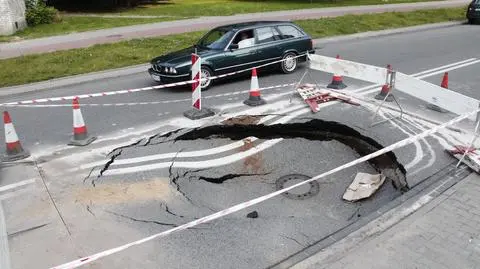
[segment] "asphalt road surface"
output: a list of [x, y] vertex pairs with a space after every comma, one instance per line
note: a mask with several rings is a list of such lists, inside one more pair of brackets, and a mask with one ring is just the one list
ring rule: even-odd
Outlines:
[[[8, 107], [24, 147], [32, 152], [32, 157], [17, 164], [2, 164], [0, 189], [12, 268], [46, 268], [127, 243], [199, 218], [231, 206], [275, 191], [278, 178], [292, 174], [300, 174], [311, 177], [358, 158], [360, 150], [348, 143], [353, 139], [334, 139], [303, 137], [295, 133], [315, 121], [317, 130], [346, 130], [356, 138], [362, 137], [383, 147], [434, 126], [433, 121], [443, 122], [455, 116], [427, 110], [423, 103], [411, 96], [395, 93], [400, 103], [410, 114], [401, 119], [369, 128], [373, 106], [366, 103], [359, 107], [346, 104], [328, 103], [315, 115], [288, 87], [263, 90], [261, 95], [268, 101], [267, 105], [251, 108], [242, 103], [248, 96], [250, 81], [248, 77], [220, 83], [204, 93], [204, 105], [215, 109], [216, 115], [212, 118], [192, 122], [181, 115], [191, 104], [189, 89], [152, 90], [137, 93], [81, 99], [82, 112], [90, 134], [98, 137], [97, 141], [83, 149], [66, 146], [72, 133], [72, 112], [69, 102], [54, 102], [55, 107]], [[402, 194], [389, 179], [374, 196], [361, 202], [349, 203], [342, 200], [343, 193], [358, 172], [377, 173], [371, 163], [363, 163], [318, 181], [319, 185], [292, 191], [292, 196], [280, 196], [212, 222], [131, 248], [91, 263], [93, 268], [267, 268], [372, 212]], [[480, 99], [478, 69], [480, 56], [476, 45], [480, 40], [480, 27], [464, 25], [456, 27], [341, 43], [328, 43], [317, 53], [380, 66], [392, 65], [395, 69], [439, 85], [445, 71], [449, 71], [450, 89]], [[466, 143], [471, 137], [452, 130], [445, 130], [435, 135], [394, 151], [395, 158], [388, 165], [405, 168], [408, 185], [412, 187], [456, 161], [443, 151], [452, 144]], [[1, 103], [15, 101], [137, 88], [153, 85], [149, 77], [144, 73], [125, 77], [100, 81], [1, 99]], [[260, 87], [297, 82], [306, 68], [302, 68], [292, 75], [259, 72]], [[369, 99], [380, 91], [364, 82], [345, 78], [346, 92], [353, 92]], [[257, 115], [246, 119], [249, 124], [265, 124], [259, 130], [252, 126], [234, 129], [222, 129], [226, 119], [241, 115]], [[311, 71], [305, 82], [329, 83], [332, 75]], [[208, 132], [191, 130], [204, 125], [211, 126]], [[246, 218], [251, 211], [257, 211], [258, 218]], [[308, 191], [312, 192], [311, 197], [297, 198]], [[113, 150], [116, 157], [113, 161], [107, 155]], [[179, 131], [169, 136], [160, 135], [173, 130]], [[201, 133], [205, 135], [197, 139], [187, 138]], [[384, 116], [396, 113], [386, 110]], [[254, 135], [258, 140], [245, 140]]]

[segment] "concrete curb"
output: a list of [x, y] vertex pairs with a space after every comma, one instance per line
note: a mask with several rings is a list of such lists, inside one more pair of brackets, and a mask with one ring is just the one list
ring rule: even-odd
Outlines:
[[[123, 76], [146, 72], [148, 68], [149, 64], [139, 64], [141, 65], [130, 66], [121, 68], [83, 74], [55, 79], [34, 83], [8, 87], [0, 88], [0, 97], [5, 96], [15, 95], [52, 89], [84, 83], [96, 80], [113, 78]], [[316, 49], [322, 49], [317, 45], [323, 45], [331, 43], [341, 42], [379, 37], [405, 33], [411, 33], [430, 30], [452, 27], [464, 24], [461, 20], [460, 22], [453, 22], [439, 23], [392, 29], [366, 32], [348, 35], [316, 39], [314, 41]]]

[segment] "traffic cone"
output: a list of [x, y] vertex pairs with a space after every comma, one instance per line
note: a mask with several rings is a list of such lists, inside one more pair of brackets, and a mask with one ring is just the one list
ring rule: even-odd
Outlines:
[[[438, 112], [445, 113], [448, 111], [442, 108], [437, 105], [428, 103], [426, 106], [426, 107], [430, 109]], [[440, 86], [443, 88], [448, 89], [448, 72], [445, 72]]]
[[445, 72], [441, 83], [441, 87], [447, 89], [448, 89], [448, 72]]
[[248, 99], [244, 101], [244, 104], [251, 106], [257, 106], [261, 105], [266, 104], [266, 102], [263, 98], [262, 100], [259, 89], [259, 85], [257, 76], [257, 72], [255, 68], [252, 71], [251, 85], [249, 93], [249, 97]]
[[[335, 74], [334, 73], [331, 83], [327, 85], [327, 88], [338, 89], [343, 89], [347, 87], [347, 85], [343, 83], [343, 79], [342, 76]], [[340, 56], [338, 55], [337, 54], [336, 59], [340, 59]]]
[[[374, 98], [378, 100], [382, 100], [383, 101], [391, 89], [390, 90], [390, 86], [387, 81], [382, 87], [382, 88], [379, 94], [377, 94]], [[393, 94], [389, 94], [385, 101], [387, 102], [391, 102], [395, 99], [394, 98]], [[390, 64], [386, 66], [388, 70], [391, 71], [391, 66]]]
[[3, 157], [3, 161], [8, 161], [6, 162], [21, 160], [29, 157], [30, 153], [24, 150], [20, 142], [9, 114], [7, 111], [4, 111], [4, 125], [5, 135], [6, 149], [6, 153]]
[[94, 141], [97, 137], [89, 137], [87, 130], [81, 111], [78, 99], [78, 97], [77, 97], [73, 99], [73, 135], [72, 140], [67, 144], [69, 145], [80, 146], [85, 146], [89, 144]]

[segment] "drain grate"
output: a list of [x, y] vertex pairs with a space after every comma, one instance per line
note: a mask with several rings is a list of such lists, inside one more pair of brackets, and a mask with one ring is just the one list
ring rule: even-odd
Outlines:
[[[287, 192], [282, 193], [282, 195], [288, 198], [298, 200], [304, 200], [313, 197], [319, 193], [319, 184], [317, 181], [313, 181], [306, 185], [310, 187], [308, 191], [302, 193], [294, 192], [298, 189], [303, 187], [301, 186], [291, 190]], [[291, 185], [293, 185], [311, 178], [305, 175], [299, 174], [293, 174], [289, 175], [283, 176], [276, 180], [276, 189], [279, 190], [289, 186], [285, 186], [288, 182], [293, 181]]]

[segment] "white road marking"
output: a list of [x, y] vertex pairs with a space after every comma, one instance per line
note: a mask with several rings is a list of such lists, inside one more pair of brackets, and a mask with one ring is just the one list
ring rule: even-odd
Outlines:
[[[412, 176], [427, 168], [432, 166], [435, 163], [436, 159], [436, 154], [431, 145], [426, 139], [427, 138], [422, 139], [427, 147], [427, 148], [430, 153], [431, 157], [425, 165], [410, 173], [410, 176]], [[409, 123], [409, 124], [418, 128], [421, 132], [426, 130], [428, 129], [423, 127], [414, 120], [406, 118], [404, 120]], [[435, 136], [431, 136], [438, 140], [439, 138], [436, 134]]]
[[[125, 164], [140, 163], [138, 162], [152, 161], [159, 157], [163, 159], [177, 157], [177, 158], [188, 157], [198, 157], [201, 152], [206, 152], [206, 155], [211, 155], [223, 152], [223, 149], [227, 148], [230, 150], [240, 146], [243, 144], [242, 140], [225, 146], [212, 149], [193, 152], [176, 153], [174, 152], [136, 158], [118, 160], [112, 164], [120, 165]], [[431, 69], [434, 72], [430, 74], [425, 74], [430, 70], [423, 71], [418, 74], [421, 74], [423, 78], [441, 73], [446, 72], [444, 68], [448, 68], [450, 70], [463, 67], [474, 64], [480, 61], [475, 58], [472, 58], [467, 60]], [[172, 164], [169, 162], [167, 163], [163, 163], [125, 168], [125, 171], [137, 172], [147, 170], [164, 168], [168, 167]], [[416, 148], [416, 153], [415, 158], [405, 167], [410, 168], [412, 167], [423, 159], [423, 151], [420, 144], [417, 140], [414, 144]], [[206, 165], [206, 164], [195, 162], [196, 164], [189, 162], [175, 162], [174, 167], [195, 168], [206, 168], [201, 165]], [[283, 118], [284, 120], [289, 121], [296, 117], [296, 116], [291, 115]], [[323, 108], [335, 104], [334, 102], [332, 103], [325, 103], [320, 106]], [[394, 125], [408, 135], [411, 135], [397, 124]], [[265, 148], [261, 144], [256, 146], [265, 149], [270, 147], [270, 145]], [[370, 91], [359, 93], [362, 95], [368, 94]], [[121, 173], [122, 169], [116, 169], [117, 173]], [[371, 86], [362, 88], [365, 90], [373, 87]], [[216, 166], [212, 160], [211, 167]], [[109, 174], [114, 170], [109, 170], [111, 171], [104, 174], [105, 175]], [[100, 161], [96, 164], [99, 165]], [[416, 76], [416, 73], [412, 76]], [[356, 91], [362, 90], [360, 89]], [[251, 155], [247, 155], [246, 157]], [[151, 168], [156, 167], [158, 168]]]
[[[274, 145], [284, 140], [283, 138], [268, 140], [258, 145], [243, 152], [236, 153], [231, 155], [222, 157], [215, 159], [206, 160], [202, 161], [182, 162], [165, 162], [147, 165], [115, 169], [106, 170], [103, 175], [107, 176], [140, 172], [141, 171], [147, 171], [170, 167], [171, 166], [177, 168], [181, 167], [184, 168], [194, 168], [199, 169], [212, 167], [216, 167], [225, 165], [230, 164], [255, 154], [259, 152], [269, 148]], [[294, 113], [289, 117], [285, 117], [275, 122], [276, 123], [285, 123], [299, 115], [309, 112], [311, 110], [308, 108], [304, 108], [299, 111]]]
[[0, 202], [0, 268], [5, 269], [9, 269], [11, 268], [10, 263], [10, 255], [8, 243], [8, 238], [6, 225], [3, 207], [1, 200]]
[[[158, 129], [167, 126], [172, 126], [180, 128], [193, 128], [198, 127], [203, 123], [208, 122], [203, 120], [196, 121], [192, 121], [182, 118], [174, 118], [168, 122], [164, 122], [158, 125], [150, 125], [141, 128], [137, 128], [135, 132], [126, 132], [122, 133], [120, 132], [113, 135], [103, 136], [105, 137], [100, 136], [94, 143], [104, 142], [106, 141], [117, 140], [128, 137], [132, 137], [131, 141], [142, 138], [136, 138], [133, 136], [139, 136], [153, 132]], [[421, 77], [424, 78], [431, 76], [427, 72], [438, 71], [444, 72], [444, 68], [455, 67], [460, 64], [469, 63], [477, 58], [470, 59], [450, 64], [427, 70], [411, 75], [413, 76], [427, 74]], [[272, 110], [273, 106], [266, 105], [268, 106], [262, 106], [255, 108], [250, 108], [232, 114], [228, 117], [233, 117], [237, 115], [248, 114], [250, 113], [257, 114], [265, 113]], [[60, 146], [46, 149], [41, 152], [37, 151], [34, 155], [38, 157], [49, 155], [54, 151], [66, 150], [70, 147]], [[354, 90], [351, 92], [356, 92], [368, 90], [374, 88], [378, 88], [378, 85], [373, 85]], [[113, 148], [117, 148], [117, 145], [110, 145], [112, 146], [102, 147], [103, 151], [108, 152]], [[85, 155], [78, 152], [75, 156], [75, 162], [81, 159], [80, 155]], [[331, 105], [336, 102], [331, 103], [326, 103], [326, 105]], [[238, 93], [244, 93], [249, 91], [241, 91]], [[187, 101], [191, 101], [191, 99], [184, 99]], [[266, 87], [265, 89], [273, 88], [271, 87]], [[222, 94], [214, 96], [224, 96]], [[86, 155], [91, 155], [88, 151]], [[63, 159], [67, 160], [69, 158], [65, 157]], [[372, 91], [364, 93], [367, 94], [372, 92]], [[209, 99], [214, 97], [208, 96]], [[286, 86], [291, 84], [285, 84]], [[183, 101], [182, 99], [177, 101]], [[453, 70], [454, 68], [448, 70]]]
[[[120, 165], [137, 163], [165, 159], [188, 157], [194, 157], [205, 156], [222, 153], [228, 151], [233, 150], [240, 147], [244, 145], [244, 141], [237, 141], [229, 144], [209, 149], [177, 153], [175, 152], [160, 154], [158, 154], [140, 157], [116, 160], [111, 166], [116, 166]], [[86, 169], [95, 167], [100, 165], [104, 165], [106, 161], [100, 161], [82, 165], [78, 169]], [[290, 107], [285, 110], [281, 111], [281, 113], [287, 113], [291, 111], [297, 110], [304, 107], [304, 105], [299, 105]], [[255, 137], [248, 137], [252, 142], [258, 139]]]
[[[418, 73], [413, 74], [409, 75], [420, 79], [421, 79], [425, 78], [453, 70], [464, 67], [466, 67], [462, 64], [467, 64], [466, 66], [473, 64], [478, 63], [478, 62], [477, 58], [472, 58], [467, 60], [461, 61], [454, 63], [445, 65], [435, 68], [422, 71]], [[371, 93], [379, 89], [376, 89], [383, 86], [384, 85], [376, 84], [375, 85], [371, 85], [360, 88], [352, 91], [352, 92], [356, 93], [361, 92], [367, 90], [373, 90], [367, 93]]]
[[2, 192], [17, 188], [23, 186], [30, 184], [35, 183], [36, 179], [27, 179], [29, 180], [25, 180], [15, 183], [3, 186], [0, 187], [0, 192]]
[[[445, 69], [431, 73], [419, 76], [414, 75], [410, 75], [419, 79], [422, 79], [440, 74], [465, 67], [475, 64], [480, 63], [480, 60], [476, 60], [472, 62], [470, 62], [456, 66], [455, 66]], [[379, 90], [377, 89], [373, 89], [366, 92], [364, 93], [366, 94], [373, 93]], [[378, 85], [377, 87], [379, 87]]]
[[[415, 145], [415, 149], [416, 149], [414, 158], [407, 164], [406, 164], [404, 169], [409, 170], [423, 159], [424, 155], [422, 147], [419, 141], [418, 140], [412, 143]], [[392, 120], [389, 123], [396, 127], [396, 128], [404, 133], [409, 137], [413, 136], [412, 135], [411, 133], [407, 131], [399, 125], [399, 124]], [[384, 115], [384, 112], [380, 111], [379, 115], [380, 115], [386, 119], [388, 117]]]

